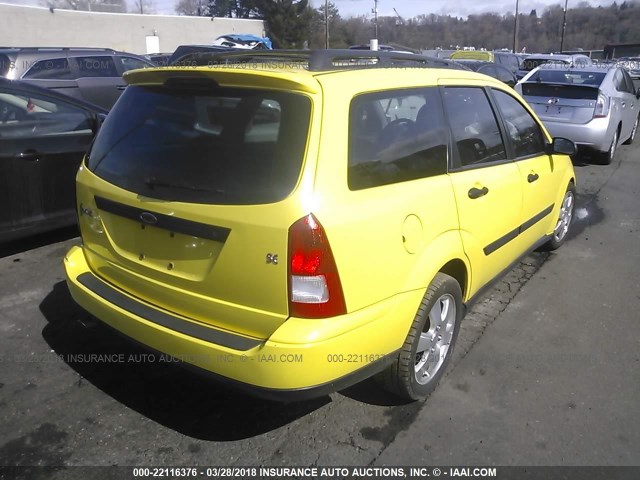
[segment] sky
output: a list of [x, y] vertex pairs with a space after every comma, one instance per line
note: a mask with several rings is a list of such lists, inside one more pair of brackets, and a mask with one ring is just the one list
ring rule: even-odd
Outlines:
[[[462, 17], [466, 17], [470, 14], [492, 12], [501, 14], [514, 13], [516, 0], [489, 0], [482, 2], [475, 0], [378, 0], [378, 16], [395, 16], [394, 7], [402, 18], [410, 18], [422, 14], [434, 13]], [[373, 17], [374, 0], [333, 0], [342, 17], [366, 15]], [[546, 7], [553, 5], [562, 5], [565, 0], [518, 0], [520, 13], [528, 13], [535, 8], [540, 15]], [[152, 0], [158, 14], [172, 14], [177, 0]], [[38, 5], [38, 0], [0, 0], [0, 3], [7, 3], [27, 5]], [[592, 0], [585, 2], [594, 6], [599, 5], [610, 5], [614, 0]], [[324, 6], [324, 0], [309, 0], [314, 7]], [[583, 0], [568, 0], [569, 8], [583, 2]], [[130, 5], [134, 2], [128, 0]]]

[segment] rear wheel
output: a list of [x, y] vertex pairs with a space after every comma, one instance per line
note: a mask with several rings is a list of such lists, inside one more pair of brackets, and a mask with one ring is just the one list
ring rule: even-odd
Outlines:
[[613, 138], [611, 144], [608, 151], [604, 153], [603, 157], [605, 165], [606, 164], [611, 164], [614, 158], [615, 154], [617, 150], [618, 138], [618, 130], [615, 130]]
[[570, 184], [563, 199], [555, 229], [550, 240], [544, 244], [543, 249], [549, 251], [558, 249], [566, 240], [570, 227], [573, 215], [575, 204], [575, 188], [573, 184]]
[[633, 143], [635, 139], [636, 134], [640, 117], [637, 117], [633, 126], [630, 137], [624, 142], [625, 145], [629, 145]]
[[406, 399], [413, 400], [422, 399], [432, 392], [442, 376], [451, 357], [463, 314], [462, 294], [460, 286], [454, 278], [442, 273], [438, 273], [428, 288], [416, 314], [406, 339], [397, 359], [391, 366], [377, 377], [383, 387], [392, 393]]

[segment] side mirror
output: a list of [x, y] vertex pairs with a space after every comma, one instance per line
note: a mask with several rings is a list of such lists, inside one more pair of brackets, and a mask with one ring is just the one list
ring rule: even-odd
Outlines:
[[91, 129], [94, 135], [95, 136], [98, 132], [107, 115], [102, 113], [97, 113], [92, 115], [91, 124]]
[[638, 88], [638, 90], [636, 92], [636, 98], [639, 99], [640, 99], [640, 88]]
[[567, 155], [571, 156], [576, 154], [577, 148], [574, 142], [565, 138], [559, 137], [554, 137], [551, 144], [547, 145], [547, 154], [560, 154]]

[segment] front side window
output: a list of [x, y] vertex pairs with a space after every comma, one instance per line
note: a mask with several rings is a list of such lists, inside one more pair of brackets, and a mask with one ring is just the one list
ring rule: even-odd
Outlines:
[[444, 102], [452, 132], [454, 142], [458, 151], [459, 163], [461, 167], [488, 163], [506, 159], [506, 151], [497, 121], [486, 94], [482, 88], [451, 87], [445, 89]]
[[352, 102], [350, 111], [348, 176], [348, 185], [351, 190], [356, 190], [417, 179], [447, 173], [448, 137], [443, 117], [439, 92], [435, 87], [417, 90], [404, 90], [362, 95], [355, 98]]
[[516, 157], [524, 157], [534, 155], [541, 155], [544, 153], [545, 145], [543, 134], [538, 124], [525, 108], [513, 97], [499, 90], [493, 90], [494, 96], [504, 119], [510, 139], [514, 149]]
[[44, 79], [67, 80], [74, 79], [74, 76], [70, 68], [68, 60], [65, 58], [56, 58], [52, 59], [42, 60], [35, 62], [32, 67], [24, 74], [22, 78], [35, 79]]
[[31, 95], [6, 89], [0, 89], [0, 139], [7, 139], [30, 138], [49, 136], [74, 134], [92, 134], [90, 116], [83, 110], [59, 100], [37, 95]]
[[96, 175], [124, 189], [153, 198], [194, 203], [236, 205], [272, 203], [284, 199], [293, 189], [300, 174], [308, 133], [311, 104], [307, 97], [295, 93], [244, 89], [217, 89], [212, 92], [200, 89], [129, 86], [102, 125], [86, 164]]

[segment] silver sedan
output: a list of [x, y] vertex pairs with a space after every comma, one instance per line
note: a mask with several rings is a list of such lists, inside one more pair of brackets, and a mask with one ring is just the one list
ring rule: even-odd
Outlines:
[[580, 150], [594, 150], [602, 155], [605, 163], [609, 164], [613, 159], [618, 146], [623, 140], [627, 145], [633, 141], [638, 127], [638, 117], [640, 110], [640, 91], [636, 91], [633, 81], [625, 69], [615, 65], [576, 67], [565, 67], [555, 64], [548, 64], [535, 68], [519, 82], [515, 88], [533, 108], [553, 137], [564, 137], [574, 141]]

